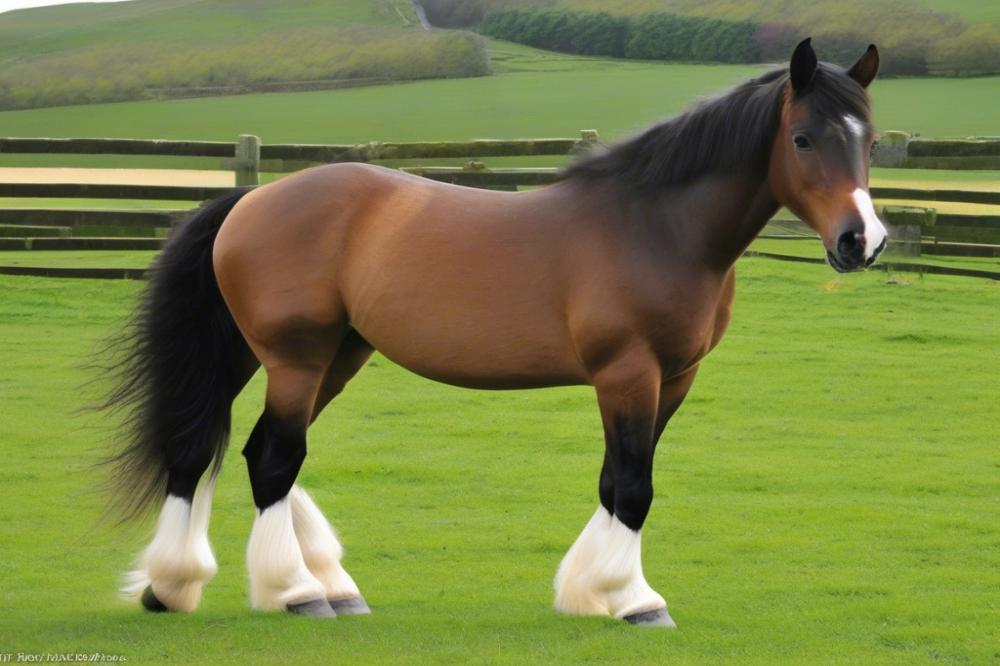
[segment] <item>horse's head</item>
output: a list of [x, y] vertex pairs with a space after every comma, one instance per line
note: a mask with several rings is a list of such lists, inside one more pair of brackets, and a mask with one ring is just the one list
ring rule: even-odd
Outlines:
[[868, 191], [869, 157], [874, 135], [866, 89], [876, 76], [880, 57], [874, 44], [849, 71], [827, 63], [819, 63], [807, 38], [799, 44], [792, 56], [779, 129], [772, 150], [768, 176], [777, 200], [811, 226], [822, 238], [829, 262], [837, 271], [846, 272], [871, 265], [886, 245], [887, 232], [876, 214]]

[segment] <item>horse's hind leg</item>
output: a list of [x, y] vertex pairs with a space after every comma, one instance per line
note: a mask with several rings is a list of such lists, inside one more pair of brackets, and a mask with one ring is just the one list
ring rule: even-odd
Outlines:
[[[341, 564], [343, 549], [333, 529], [311, 497], [296, 484], [290, 493], [294, 529], [308, 570], [323, 584], [329, 604], [340, 615], [366, 614], [370, 611], [354, 581]], [[355, 331], [351, 330], [339, 346], [333, 361], [327, 370], [313, 409], [312, 417], [314, 421], [326, 405], [341, 392], [346, 384], [363, 366], [373, 352], [373, 348]]]
[[268, 366], [267, 398], [265, 410], [255, 427], [243, 452], [247, 462], [253, 495], [258, 512], [249, 540], [247, 554], [252, 603], [256, 608], [274, 610], [282, 609], [314, 616], [335, 617], [326, 599], [326, 588], [308, 569], [293, 526], [293, 501], [290, 492], [306, 454], [306, 431], [311, 419], [314, 404], [324, 376], [325, 365], [281, 362]]
[[175, 464], [170, 470], [168, 480], [168, 494], [160, 513], [154, 538], [142, 555], [138, 568], [128, 574], [123, 592], [132, 597], [138, 596], [146, 610], [193, 612], [199, 604], [204, 584], [216, 574], [217, 567], [207, 536], [215, 479], [212, 475], [199, 487], [195, 487], [209, 465], [209, 459]]

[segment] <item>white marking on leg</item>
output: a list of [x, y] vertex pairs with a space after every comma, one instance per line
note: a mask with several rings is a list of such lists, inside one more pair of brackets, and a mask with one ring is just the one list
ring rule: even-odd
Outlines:
[[621, 618], [638, 613], [666, 608], [665, 600], [647, 584], [643, 574], [641, 563], [641, 535], [625, 525], [600, 505], [596, 512], [561, 562], [555, 581], [556, 594], [555, 607], [562, 612], [581, 615], [611, 615]]
[[290, 492], [291, 506], [294, 531], [299, 543], [307, 569], [324, 585], [327, 600], [336, 600], [360, 596], [360, 591], [352, 578], [342, 566], [340, 562], [343, 556], [343, 549], [333, 529], [311, 497], [300, 487], [295, 485]]
[[127, 574], [122, 593], [129, 598], [138, 600], [146, 586], [151, 586], [157, 599], [172, 611], [193, 612], [199, 604], [204, 584], [216, 574], [217, 566], [207, 535], [215, 479], [209, 479], [195, 493], [193, 506], [182, 498], [168, 494], [160, 513], [154, 538], [142, 555], [137, 569]]
[[291, 502], [287, 496], [258, 514], [253, 527], [247, 549], [247, 562], [250, 581], [251, 603], [255, 608], [273, 610], [285, 609], [290, 604], [297, 604], [325, 598], [325, 587], [307, 568], [293, 525]]
[[870, 259], [879, 247], [887, 237], [887, 232], [883, 224], [876, 214], [869, 192], [862, 188], [856, 188], [852, 194], [852, 198], [864, 224], [865, 249], [864, 254], [865, 259]]

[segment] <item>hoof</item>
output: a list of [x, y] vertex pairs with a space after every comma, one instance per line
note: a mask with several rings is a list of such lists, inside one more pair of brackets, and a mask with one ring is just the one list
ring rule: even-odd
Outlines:
[[338, 615], [364, 615], [371, 614], [371, 610], [361, 595], [341, 599], [329, 600], [329, 607]]
[[330, 606], [325, 599], [320, 599], [294, 604], [288, 604], [286, 607], [289, 612], [295, 614], [318, 618], [336, 618], [336, 613]]
[[676, 625], [665, 608], [653, 610], [637, 613], [623, 617], [623, 619], [630, 624], [638, 626], [651, 627], [676, 628]]
[[164, 612], [168, 612], [169, 608], [162, 603], [155, 595], [150, 584], [144, 590], [141, 596], [141, 604], [147, 611], [159, 613]]

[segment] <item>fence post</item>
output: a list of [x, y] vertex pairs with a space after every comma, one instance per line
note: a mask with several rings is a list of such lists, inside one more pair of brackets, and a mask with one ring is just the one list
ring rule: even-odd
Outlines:
[[254, 135], [245, 134], [240, 136], [236, 144], [234, 164], [235, 182], [238, 187], [259, 185], [261, 142], [260, 138]]
[[886, 255], [910, 256], [920, 256], [922, 252], [921, 240], [924, 232], [933, 228], [936, 222], [937, 211], [933, 208], [908, 206], [882, 206], [879, 212], [886, 226], [889, 239]]
[[871, 165], [875, 167], [896, 168], [904, 167], [908, 156], [908, 145], [910, 137], [907, 133], [898, 131], [887, 131], [882, 133], [878, 143], [873, 148], [871, 158]]

